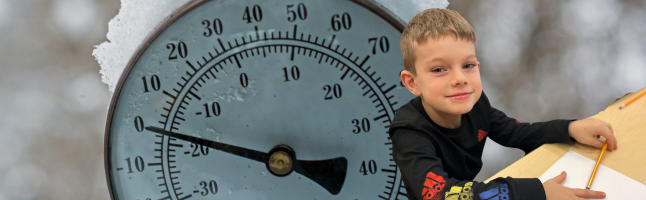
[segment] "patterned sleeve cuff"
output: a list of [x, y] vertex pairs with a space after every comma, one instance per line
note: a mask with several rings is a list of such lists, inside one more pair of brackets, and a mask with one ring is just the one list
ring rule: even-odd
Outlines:
[[554, 120], [550, 122], [552, 123], [551, 128], [548, 139], [547, 143], [566, 143], [577, 142], [574, 138], [570, 137], [569, 132], [569, 124], [576, 120]]
[[513, 199], [534, 200], [546, 200], [546, 195], [543, 186], [541, 182], [538, 178], [510, 178], [508, 177], [506, 181], [511, 185], [510, 191], [513, 191], [514, 196]]

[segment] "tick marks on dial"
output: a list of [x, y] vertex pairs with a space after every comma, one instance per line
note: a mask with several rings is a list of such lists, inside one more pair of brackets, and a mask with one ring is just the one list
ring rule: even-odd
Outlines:
[[[190, 61], [186, 61], [186, 62], [189, 66], [192, 70], [193, 69], [196, 73], [199, 69], [197, 69], [192, 65]], [[190, 73], [189, 76], [192, 76]], [[198, 63], [199, 65], [199, 62]]]
[[[330, 41], [329, 46], [328, 44], [328, 49], [331, 49], [331, 47], [336, 37], [336, 35], [333, 35], [331, 40]], [[338, 49], [338, 46], [337, 47]]]
[[169, 143], [169, 146], [182, 147], [184, 146], [181, 144], [177, 144]]
[[241, 68], [241, 65], [236, 55], [237, 55], [237, 54], [233, 56], [235, 59], [236, 63], [239, 68]]
[[384, 115], [381, 115], [373, 119], [375, 121], [376, 121], [382, 118], [387, 117], [389, 116], [386, 114], [382, 114]]
[[[189, 194], [190, 195], [188, 195], [184, 197], [179, 199], [180, 200], [184, 200], [189, 198], [193, 196]], [[180, 193], [179, 195], [178, 193], [178, 196], [182, 194], [184, 193]]]
[[219, 44], [223, 50], [223, 53], [227, 51], [227, 50], [223, 44], [220, 38], [217, 39], [217, 40]]
[[293, 38], [294, 39], [296, 39], [297, 31], [297, 25], [294, 25]]
[[[348, 67], [346, 71], [344, 72], [340, 79], [343, 80], [344, 80], [344, 79], [349, 72], [350, 72], [350, 68]], [[341, 68], [346, 67], [348, 66], [346, 66], [345, 65]], [[354, 70], [353, 73], [354, 75]]]
[[[210, 73], [216, 80], [217, 78], [211, 70], [208, 70], [209, 74]], [[213, 69], [217, 72], [218, 72], [216, 68], [215, 67], [214, 65], [212, 68]]]
[[175, 100], [177, 97], [171, 94], [164, 90], [163, 89], [163, 93], [172, 98]]
[[[362, 62], [360, 62], [362, 63], [358, 65], [359, 68], [363, 68], [362, 67], [367, 61], [370, 57], [369, 55], [367, 56], [366, 56]], [[358, 56], [355, 60], [355, 64], [357, 59], [358, 61]], [[363, 70], [367, 72], [369, 69], [369, 68], [365, 70]]]
[[193, 92], [189, 90], [188, 93], [190, 94], [198, 100], [202, 100], [201, 99], [198, 95]]

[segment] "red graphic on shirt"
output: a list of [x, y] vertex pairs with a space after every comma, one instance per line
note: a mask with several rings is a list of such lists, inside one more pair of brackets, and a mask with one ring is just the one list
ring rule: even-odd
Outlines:
[[487, 132], [480, 129], [478, 131], [478, 141], [481, 142], [485, 137], [488, 133]]
[[516, 124], [519, 124], [520, 123], [517, 119], [516, 122]]
[[442, 195], [438, 193], [442, 190], [446, 183], [446, 182], [443, 177], [433, 174], [435, 173], [429, 172], [426, 176], [424, 187], [422, 195], [423, 196], [423, 200], [430, 200], [441, 199]]

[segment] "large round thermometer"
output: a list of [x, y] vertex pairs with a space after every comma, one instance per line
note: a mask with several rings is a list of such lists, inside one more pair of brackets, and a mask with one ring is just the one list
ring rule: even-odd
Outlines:
[[112, 199], [145, 200], [226, 199], [406, 199], [399, 171], [392, 158], [392, 146], [387, 131], [397, 109], [413, 97], [400, 83], [398, 74], [403, 69], [399, 42], [404, 23], [377, 3], [366, 0], [296, 0], [274, 1], [248, 0], [198, 0], [188, 3], [158, 27], [139, 49], [122, 75], [112, 101], [106, 126], [105, 153], [106, 173]]

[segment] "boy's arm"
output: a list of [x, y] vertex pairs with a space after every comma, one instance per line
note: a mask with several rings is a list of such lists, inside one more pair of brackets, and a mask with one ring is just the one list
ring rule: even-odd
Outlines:
[[577, 141], [569, 136], [568, 127], [573, 120], [554, 120], [546, 122], [526, 123], [521, 123], [514, 119], [508, 117], [502, 112], [492, 107], [491, 106], [490, 111], [491, 126], [489, 136], [491, 139], [500, 144], [507, 147], [513, 147], [521, 149], [526, 153], [529, 153], [543, 144], [548, 143], [559, 143], [575, 142]]
[[423, 200], [432, 199], [471, 199], [475, 200], [480, 199], [538, 199], [542, 200], [546, 199], [542, 183], [536, 178], [530, 179], [498, 178], [486, 184], [481, 182], [463, 180], [459, 180], [449, 177], [447, 173], [443, 170], [442, 160], [436, 156], [436, 149], [430, 138], [416, 131], [408, 129], [401, 128], [396, 130], [392, 137], [393, 145], [393, 157], [406, 181], [405, 183], [410, 190], [408, 196], [413, 199]]

